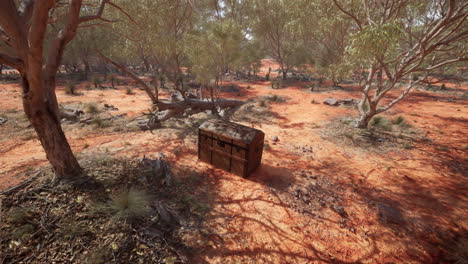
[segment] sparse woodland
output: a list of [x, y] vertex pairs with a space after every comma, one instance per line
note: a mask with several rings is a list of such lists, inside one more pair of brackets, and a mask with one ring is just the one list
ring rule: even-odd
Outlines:
[[[467, 186], [468, 55], [468, 1], [455, 0], [137, 0], [0, 0], [0, 263], [468, 263]], [[197, 161], [198, 126], [209, 119], [222, 119], [265, 131], [262, 165], [246, 180]]]

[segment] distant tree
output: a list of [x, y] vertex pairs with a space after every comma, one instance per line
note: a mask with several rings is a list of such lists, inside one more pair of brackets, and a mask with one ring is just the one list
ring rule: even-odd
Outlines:
[[[64, 2], [49, 0], [34, 1], [30, 0], [19, 1], [15, 0], [1, 0], [0, 6], [0, 62], [18, 70], [21, 77], [23, 106], [29, 120], [34, 128], [58, 179], [67, 179], [72, 180], [81, 173], [81, 169], [73, 153], [61, 127], [59, 111], [55, 89], [56, 83], [56, 75], [66, 46], [76, 36], [79, 26], [93, 20], [100, 19], [106, 6], [111, 3], [107, 0], [102, 0], [96, 5], [95, 14], [80, 16], [83, 6], [83, 0], [71, 0]], [[60, 27], [56, 34], [47, 39], [46, 34], [53, 26]], [[89, 5], [86, 10], [90, 10]]]
[[[370, 121], [374, 116], [386, 111], [402, 100], [416, 85], [426, 79], [431, 72], [454, 63], [467, 61], [468, 15], [467, 11], [468, 2], [460, 0], [418, 0], [414, 1], [400, 0], [389, 1], [371, 0], [365, 0], [357, 6], [356, 2], [345, 0], [333, 0], [336, 7], [345, 16], [353, 22], [353, 27], [351, 40], [347, 46], [347, 58], [348, 63], [365, 74], [360, 87], [362, 98], [358, 106], [360, 115], [357, 121], [357, 128], [367, 128]], [[395, 99], [385, 100], [389, 92], [398, 88], [401, 81], [407, 81], [406, 86]]]
[[119, 43], [115, 43], [114, 48], [112, 53], [106, 52], [107, 56], [120, 63], [133, 57], [142, 62], [146, 70], [150, 71], [150, 65], [157, 65], [158, 69], [153, 69], [155, 75], [168, 77], [166, 78], [174, 84], [174, 89], [184, 95], [184, 75], [183, 68], [187, 67], [188, 61], [187, 49], [192, 45], [187, 40], [201, 16], [201, 7], [199, 8], [200, 12], [195, 12], [193, 2], [186, 0], [156, 0], [152, 1], [129, 1], [126, 9], [136, 23], [115, 24], [115, 29], [123, 35], [129, 35], [129, 32], [133, 32], [131, 38]]
[[300, 7], [300, 12], [304, 13], [300, 16], [300, 30], [298, 31], [305, 50], [303, 54], [309, 65], [314, 66], [314, 69], [322, 76], [331, 79], [334, 86], [338, 85], [342, 80], [348, 76], [350, 66], [345, 64], [345, 52], [349, 41], [352, 22], [347, 17], [343, 17], [338, 9], [334, 6], [326, 2], [318, 0], [299, 0], [298, 6]]
[[199, 82], [210, 88], [210, 93], [213, 105], [213, 110], [216, 110], [214, 97], [217, 89], [222, 83], [227, 65], [239, 65], [241, 61], [242, 44], [245, 40], [240, 28], [231, 20], [227, 19], [225, 20], [209, 22], [205, 26], [205, 31], [192, 35], [191, 40], [192, 46], [189, 55], [192, 62], [191, 71]]
[[283, 80], [287, 78], [287, 73], [292, 67], [297, 66], [305, 62], [304, 49], [300, 40], [299, 29], [300, 25], [299, 23], [300, 7], [295, 1], [277, 0], [254, 0], [251, 9], [251, 16], [253, 31], [254, 35], [263, 41], [263, 43], [267, 50], [269, 55], [279, 64], [280, 70], [283, 76]]
[[96, 60], [96, 55], [95, 51], [104, 49], [109, 46], [109, 37], [104, 37], [109, 35], [111, 30], [107, 27], [96, 26], [92, 26], [78, 32], [76, 36], [70, 43], [65, 51], [62, 63], [67, 64], [73, 65], [79, 68], [81, 65], [83, 68], [83, 79], [88, 80], [92, 65]]

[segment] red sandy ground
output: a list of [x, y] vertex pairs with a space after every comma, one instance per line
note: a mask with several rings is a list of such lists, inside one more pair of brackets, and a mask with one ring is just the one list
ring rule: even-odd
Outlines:
[[[206, 172], [214, 193], [213, 201], [214, 205], [207, 224], [219, 235], [218, 242], [212, 243], [195, 257], [194, 263], [435, 263], [440, 256], [439, 238], [468, 228], [467, 217], [466, 170], [454, 170], [465, 163], [468, 125], [467, 101], [446, 102], [443, 95], [419, 91], [415, 92], [392, 110], [394, 114], [401, 115], [435, 143], [447, 147], [449, 151], [440, 151], [432, 145], [416, 144], [414, 149], [401, 149], [383, 154], [365, 151], [351, 146], [339, 145], [323, 139], [318, 133], [317, 126], [322, 126], [337, 116], [357, 114], [354, 109], [328, 106], [321, 104], [311, 104], [312, 99], [321, 103], [326, 97], [345, 98], [358, 98], [359, 94], [356, 90], [313, 93], [297, 86], [273, 91], [267, 82], [251, 84], [252, 90], [242, 89], [241, 98], [270, 94], [275, 94], [291, 98], [285, 103], [272, 103], [272, 111], [278, 115], [273, 123], [256, 126], [266, 133], [270, 149], [265, 151], [261, 167], [246, 180], [198, 162], [194, 142], [184, 142], [169, 134], [163, 136], [142, 132], [101, 134], [97, 132], [90, 132], [83, 136], [80, 131], [67, 131], [67, 136], [75, 152], [87, 153], [105, 150], [132, 158], [164, 151], [171, 161], [192, 166]], [[300, 186], [305, 181], [298, 174], [303, 170], [309, 170], [314, 174], [326, 177], [337, 187], [328, 191], [344, 197], [343, 205], [355, 231], [340, 227], [339, 221], [341, 217], [327, 206], [311, 214], [294, 211], [281, 193], [291, 191], [291, 186]], [[37, 139], [22, 141], [13, 134], [0, 145], [0, 189], [14, 185], [23, 179], [19, 173], [25, 168], [48, 164]], [[61, 103], [76, 101], [101, 101], [117, 106], [120, 112], [135, 115], [148, 108], [149, 101], [141, 90], [135, 89], [136, 95], [129, 96], [122, 90], [84, 91], [85, 95], [77, 97], [68, 96], [59, 88], [58, 95]], [[396, 227], [380, 221], [374, 204], [381, 201], [398, 208], [406, 223]], [[0, 85], [0, 109], [21, 109], [19, 85]], [[314, 152], [305, 154], [297, 149], [303, 146], [312, 146]], [[270, 61], [265, 61], [263, 75], [269, 67], [278, 68]], [[274, 146], [271, 141], [272, 136], [279, 136], [280, 142]], [[448, 88], [467, 89], [449, 83]], [[84, 144], [89, 144], [89, 148], [83, 149]]]

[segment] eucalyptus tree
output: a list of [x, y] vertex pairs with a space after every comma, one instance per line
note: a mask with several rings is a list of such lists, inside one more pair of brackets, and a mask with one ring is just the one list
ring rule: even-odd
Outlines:
[[[468, 2], [461, 0], [420, 0], [416, 1], [398, 0], [391, 1], [365, 0], [358, 4], [349, 0], [333, 0], [336, 8], [354, 24], [350, 41], [347, 46], [347, 61], [355, 68], [361, 68], [366, 74], [360, 87], [362, 98], [358, 106], [360, 115], [357, 121], [357, 128], [367, 128], [370, 121], [374, 116], [386, 111], [402, 100], [417, 84], [425, 80], [431, 72], [454, 63], [467, 62], [468, 15], [467, 11]], [[398, 93], [396, 98], [391, 99], [388, 95], [393, 89]], [[398, 91], [400, 81], [407, 81], [406, 87]]]
[[79, 31], [74, 39], [70, 43], [65, 51], [62, 63], [67, 64], [78, 66], [83, 65], [83, 78], [87, 81], [91, 69], [92, 63], [97, 60], [96, 54], [96, 50], [101, 50], [105, 49], [109, 47], [109, 42], [110, 28], [99, 25], [94, 25]]
[[253, 24], [253, 34], [263, 41], [263, 43], [268, 51], [268, 55], [272, 57], [278, 64], [283, 75], [283, 79], [287, 79], [287, 73], [292, 67], [297, 66], [305, 62], [304, 59], [302, 45], [299, 34], [300, 20], [300, 7], [297, 1], [275, 0], [254, 0], [250, 10], [250, 18]]
[[240, 27], [233, 21], [229, 19], [221, 19], [216, 21], [212, 21], [205, 24], [199, 32], [191, 36], [192, 47], [189, 54], [191, 62], [191, 70], [197, 80], [206, 86], [210, 86], [210, 93], [213, 104], [213, 110], [215, 110], [214, 100], [216, 88], [223, 82], [223, 78], [227, 65], [240, 65], [240, 61], [242, 50], [242, 43], [246, 41]]
[[[1, 0], [0, 5], [0, 64], [4, 64], [16, 69], [21, 77], [22, 99], [25, 112], [29, 120], [34, 128], [58, 179], [68, 179], [72, 180], [81, 173], [81, 169], [69, 145], [61, 126], [55, 88], [56, 82], [56, 73], [59, 67], [66, 45], [76, 36], [79, 26], [101, 18], [105, 8], [109, 5], [115, 5], [108, 0], [102, 0], [93, 4], [96, 8], [84, 10], [82, 0], [57, 1], [53, 0]], [[47, 37], [47, 31], [57, 32], [54, 35]], [[89, 14], [92, 10], [94, 14]]]
[[[183, 68], [188, 65], [187, 48], [191, 45], [187, 40], [197, 23], [200, 14], [194, 10], [195, 4], [203, 1], [175, 0], [170, 1], [164, 0], [155, 0], [153, 1], [126, 1], [128, 7], [126, 10], [131, 16], [135, 23], [115, 24], [115, 29], [123, 35], [128, 35], [128, 32], [133, 32], [132, 36], [126, 41], [115, 45], [116, 48], [110, 57], [135, 57], [141, 60], [148, 70], [150, 65], [157, 65], [159, 71], [167, 77], [174, 85], [174, 89], [179, 91], [184, 94], [183, 79], [184, 75]], [[198, 11], [201, 7], [197, 6]]]
[[340, 11], [334, 6], [327, 2], [314, 0], [298, 0], [301, 14], [300, 17], [300, 27], [298, 31], [304, 48], [303, 55], [306, 59], [309, 65], [312, 65], [317, 72], [322, 76], [331, 79], [334, 86], [339, 84], [341, 80], [348, 76], [349, 66], [345, 64], [345, 51], [349, 40], [352, 21], [342, 16]]

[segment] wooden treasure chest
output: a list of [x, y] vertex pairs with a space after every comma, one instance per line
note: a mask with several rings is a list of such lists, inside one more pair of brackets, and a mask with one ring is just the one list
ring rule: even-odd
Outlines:
[[234, 123], [215, 119], [204, 122], [199, 128], [198, 151], [198, 157], [200, 160], [245, 178], [251, 173], [260, 165], [262, 156], [265, 135], [262, 131]]

